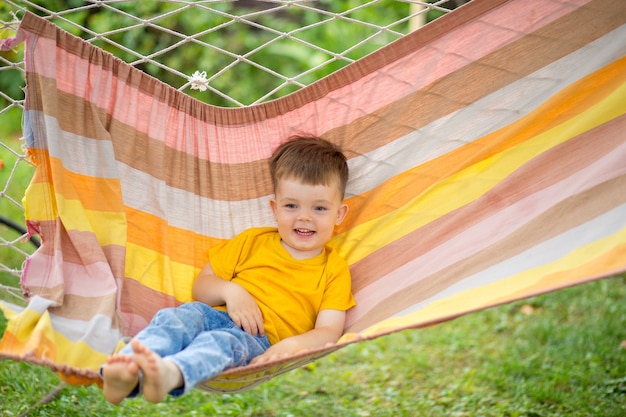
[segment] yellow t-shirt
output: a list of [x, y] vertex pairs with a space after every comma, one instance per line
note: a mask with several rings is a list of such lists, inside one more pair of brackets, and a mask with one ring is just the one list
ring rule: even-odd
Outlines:
[[[276, 228], [265, 227], [248, 229], [227, 242], [210, 249], [209, 254], [209, 261], [214, 272], [217, 276], [240, 284], [255, 298], [263, 314], [265, 331], [272, 344], [288, 337], [304, 333], [314, 328], [318, 312], [325, 309], [346, 310], [356, 305], [351, 290], [351, 279], [347, 262], [328, 247], [319, 255], [313, 258], [302, 260], [295, 260], [282, 245]], [[214, 306], [225, 311], [225, 306]]]

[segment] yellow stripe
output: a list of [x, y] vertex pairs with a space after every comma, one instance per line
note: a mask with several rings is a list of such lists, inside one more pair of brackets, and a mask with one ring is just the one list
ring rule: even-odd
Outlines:
[[[418, 229], [424, 225], [446, 214], [475, 200], [529, 160], [557, 145], [626, 113], [626, 83], [622, 83], [602, 100], [584, 112], [547, 131], [530, 138], [517, 146], [490, 157], [441, 181], [397, 210], [379, 218], [354, 227], [350, 230], [335, 237], [330, 244], [338, 248], [340, 254], [346, 258], [349, 264], [353, 264], [380, 248]], [[519, 129], [532, 129], [534, 119], [548, 108], [560, 107], [559, 103], [574, 101], [578, 99], [577, 88], [571, 87], [554, 97], [551, 101], [513, 124]], [[591, 77], [578, 88], [593, 86], [602, 81]], [[506, 140], [503, 130], [509, 131], [510, 127], [493, 134], [501, 140]], [[375, 243], [375, 245], [362, 245], [363, 241]], [[626, 59], [620, 63], [626, 67]], [[605, 75], [599, 72], [596, 77]]]
[[[57, 210], [50, 210], [49, 205], [43, 204], [36, 204], [33, 199], [29, 199], [29, 203], [26, 207], [27, 219], [35, 219], [43, 221], [52, 221], [56, 220], [56, 212], [60, 213], [61, 219], [66, 230], [71, 231], [73, 230], [87, 232], [93, 232], [96, 236], [101, 246], [112, 245], [126, 246], [126, 218], [125, 213], [89, 210], [84, 208], [80, 200], [66, 200], [62, 195], [56, 194], [55, 199]], [[36, 193], [42, 195], [49, 195], [50, 188], [48, 184], [44, 183], [36, 183], [29, 186], [29, 192]]]
[[49, 315], [47, 311], [42, 315], [35, 311], [27, 309], [19, 313], [10, 310], [6, 305], [2, 304], [2, 308], [7, 318], [8, 322], [2, 341], [2, 352], [20, 356], [30, 354], [38, 358], [44, 358], [55, 361], [57, 355], [58, 348], [54, 341], [52, 326]]
[[[56, 203], [53, 197], [54, 193], [48, 182], [35, 182], [34, 178], [25, 191], [25, 195], [23, 199], [25, 220], [50, 221], [56, 219], [58, 211], [56, 207]], [[40, 169], [36, 169], [35, 176], [36, 176]]]
[[[441, 300], [434, 301], [415, 313], [385, 320], [362, 332], [360, 336], [371, 336], [422, 323], [437, 322], [448, 318], [526, 297], [530, 295], [548, 291], [555, 288], [586, 281], [591, 277], [611, 271], [619, 271], [623, 266], [623, 255], [626, 249], [626, 227], [616, 233], [599, 240], [578, 248], [567, 255], [548, 264], [527, 270], [490, 284], [456, 294]], [[346, 336], [346, 340], [353, 336]]]
[[173, 297], [179, 301], [184, 302], [192, 301], [191, 292], [191, 288], [193, 281], [200, 269], [181, 263], [173, 261], [167, 256], [158, 252], [139, 246], [129, 242], [127, 245], [127, 260], [125, 274], [127, 278], [133, 279], [145, 286], [154, 290]]
[[74, 201], [64, 202], [64, 206], [67, 210], [68, 215], [62, 217], [62, 220], [67, 230], [90, 231], [94, 232], [101, 246], [112, 245], [117, 245], [124, 246], [126, 243], [126, 219], [124, 213], [94, 211], [90, 210], [84, 210], [82, 216], [73, 213], [80, 213], [81, 206], [80, 202]]

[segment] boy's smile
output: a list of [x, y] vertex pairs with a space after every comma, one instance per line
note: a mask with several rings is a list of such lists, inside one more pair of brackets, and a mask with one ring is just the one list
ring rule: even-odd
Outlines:
[[279, 179], [276, 191], [276, 197], [269, 202], [278, 224], [278, 229], [283, 245], [294, 258], [299, 259], [311, 258], [320, 254], [324, 246], [332, 236], [335, 225], [340, 224], [347, 212], [347, 205], [343, 204], [337, 180], [330, 185], [316, 185], [306, 184], [294, 178]]

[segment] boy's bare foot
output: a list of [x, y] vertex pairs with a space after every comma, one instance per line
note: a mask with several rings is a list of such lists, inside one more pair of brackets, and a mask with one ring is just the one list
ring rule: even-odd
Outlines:
[[182, 373], [174, 362], [162, 358], [137, 340], [133, 339], [130, 343], [134, 353], [133, 360], [143, 372], [143, 394], [146, 400], [152, 402], [161, 402], [169, 392], [178, 387], [182, 387], [183, 383]]
[[133, 362], [131, 357], [123, 355], [114, 355], [109, 358], [102, 370], [104, 384], [103, 389], [104, 396], [106, 400], [113, 404], [119, 404], [132, 392], [139, 382], [139, 367]]

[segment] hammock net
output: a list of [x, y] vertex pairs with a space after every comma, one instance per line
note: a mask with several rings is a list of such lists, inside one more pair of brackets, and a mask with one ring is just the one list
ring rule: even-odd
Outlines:
[[7, 50], [25, 41], [26, 101], [24, 111], [24, 132], [28, 156], [37, 169], [23, 199], [28, 232], [42, 236], [41, 248], [27, 258], [20, 284], [29, 304], [1, 303], [9, 322], [0, 346], [2, 357], [43, 364], [62, 373], [69, 382], [80, 384], [99, 382], [95, 369], [130, 336], [145, 326], [158, 309], [190, 301], [192, 280], [208, 259], [208, 248], [251, 226], [274, 225], [268, 202], [272, 192], [266, 163], [274, 148], [293, 134], [316, 134], [337, 143], [347, 154], [351, 171], [347, 200], [351, 211], [331, 242], [350, 263], [357, 306], [349, 311], [345, 334], [336, 345], [267, 364], [229, 370], [201, 387], [225, 393], [245, 389], [350, 344], [406, 329], [423, 327], [493, 306], [625, 272], [626, 268], [626, 3], [619, 0], [475, 0], [327, 76], [285, 96], [235, 109], [205, 104], [30, 12], [24, 12], [15, 39], [3, 41]]

